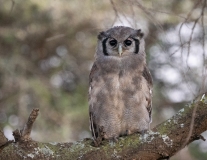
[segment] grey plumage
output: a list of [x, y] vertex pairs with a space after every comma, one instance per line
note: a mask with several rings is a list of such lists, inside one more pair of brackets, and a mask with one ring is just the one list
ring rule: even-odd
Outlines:
[[92, 132], [92, 136], [98, 145], [102, 139], [109, 139], [118, 137], [118, 136], [131, 134], [137, 132], [141, 132], [149, 129], [149, 126], [151, 122], [151, 109], [152, 79], [149, 71], [146, 65], [145, 50], [145, 46], [142, 32], [128, 27], [119, 26], [100, 33], [98, 36], [98, 41], [97, 50], [95, 56], [95, 60], [89, 78], [89, 105], [90, 127]]

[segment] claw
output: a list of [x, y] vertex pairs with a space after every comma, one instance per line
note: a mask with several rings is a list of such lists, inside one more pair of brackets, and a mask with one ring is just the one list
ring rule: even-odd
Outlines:
[[141, 130], [143, 131], [139, 132], [143, 137], [144, 135], [145, 134], [149, 131], [147, 130]]

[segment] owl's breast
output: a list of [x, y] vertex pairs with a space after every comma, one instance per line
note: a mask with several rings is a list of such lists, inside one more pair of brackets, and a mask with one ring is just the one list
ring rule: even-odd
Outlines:
[[128, 72], [121, 70], [119, 72], [115, 73], [110, 73], [106, 74], [100, 73], [93, 81], [91, 85], [92, 90], [90, 91], [92, 103], [95, 103], [98, 107], [102, 108], [106, 107], [116, 111], [118, 110], [122, 110], [122, 112], [124, 108], [128, 108], [132, 107], [137, 106], [143, 98], [143, 95], [145, 95], [145, 92], [149, 92], [147, 89], [147, 83], [144, 81], [142, 76], [136, 72]]
[[[138, 130], [142, 130], [144, 129], [138, 125], [144, 126], [145, 130], [147, 125], [140, 125], [143, 124], [148, 124], [150, 120], [149, 119], [149, 114], [146, 108], [147, 104], [146, 97], [149, 93], [149, 91], [146, 80], [141, 76], [143, 75], [136, 71], [128, 72], [121, 70], [119, 72], [107, 73], [108, 74], [101, 73], [96, 76], [93, 80], [91, 84], [90, 99], [89, 104], [90, 102], [90, 109], [95, 115], [99, 115], [95, 119], [96, 123], [107, 128], [106, 130], [110, 130], [114, 132], [113, 134], [125, 134], [127, 130], [133, 131]], [[112, 127], [114, 129], [108, 129]]]

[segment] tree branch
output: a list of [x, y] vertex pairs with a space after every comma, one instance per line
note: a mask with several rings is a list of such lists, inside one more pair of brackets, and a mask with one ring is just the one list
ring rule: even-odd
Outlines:
[[[73, 143], [44, 143], [32, 141], [24, 141], [12, 142], [7, 145], [2, 146], [0, 149], [0, 159], [14, 160], [27, 159], [34, 159], [32, 160], [41, 159], [53, 159], [90, 160], [94, 159], [107, 160], [123, 159], [128, 160], [134, 159], [145, 160], [168, 158], [172, 156], [187, 145], [192, 142], [199, 139], [205, 140], [200, 134], [207, 130], [207, 93], [196, 99], [192, 104], [191, 104], [182, 109], [175, 115], [171, 118], [155, 127], [154, 129], [145, 135], [135, 134], [129, 136], [123, 137], [118, 138], [118, 142], [104, 141], [100, 147], [93, 147], [91, 139], [86, 139]], [[191, 125], [192, 126], [191, 133], [189, 130]], [[194, 119], [192, 125], [192, 118]]]
[[0, 147], [4, 145], [8, 142], [7, 138], [5, 137], [2, 131], [0, 131]]

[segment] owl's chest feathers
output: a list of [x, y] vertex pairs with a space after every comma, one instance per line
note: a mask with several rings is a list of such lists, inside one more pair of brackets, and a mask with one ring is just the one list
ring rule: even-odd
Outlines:
[[91, 86], [93, 88], [91, 91], [91, 104], [96, 104], [96, 107], [108, 109], [116, 111], [120, 109], [120, 113], [124, 108], [134, 108], [140, 105], [141, 102], [144, 97], [146, 90], [147, 86], [147, 82], [142, 75], [142, 72], [144, 68], [143, 62], [140, 62], [136, 57], [134, 62], [131, 58], [129, 59], [123, 59], [125, 60], [110, 59], [110, 61], [103, 61], [103, 59], [98, 59], [103, 63], [96, 63], [98, 68], [98, 72], [94, 75]]
[[[118, 69], [115, 71], [110, 72], [100, 71], [100, 72], [95, 82], [93, 83], [96, 83], [96, 86], [99, 86], [98, 93], [97, 91], [98, 98], [103, 98], [104, 96], [105, 101], [104, 103], [108, 101], [109, 104], [110, 102], [110, 106], [118, 107], [122, 104], [123, 106], [127, 105], [131, 105], [131, 103], [135, 102], [138, 103], [139, 99], [139, 95], [143, 88], [142, 87], [143, 79], [142, 74], [140, 70], [136, 70]], [[130, 104], [126, 104], [126, 103], [130, 103]], [[103, 96], [98, 96], [101, 95]]]

